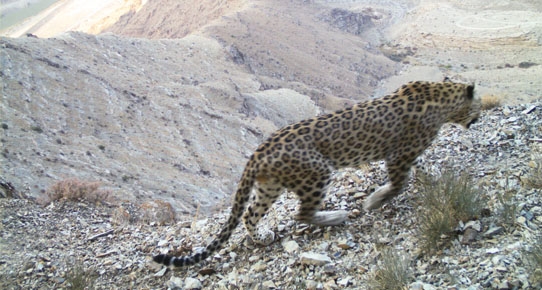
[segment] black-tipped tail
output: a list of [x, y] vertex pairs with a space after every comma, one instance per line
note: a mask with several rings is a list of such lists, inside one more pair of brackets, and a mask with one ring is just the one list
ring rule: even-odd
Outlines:
[[173, 257], [168, 255], [162, 254], [161, 254], [154, 256], [153, 259], [154, 262], [166, 265], [170, 265], [171, 260]]
[[154, 262], [166, 265], [167, 266], [171, 266], [180, 267], [193, 265], [200, 262], [208, 257], [208, 253], [202, 252], [203, 253], [198, 253], [191, 256], [177, 257], [169, 255], [164, 254], [160, 254], [153, 257]]

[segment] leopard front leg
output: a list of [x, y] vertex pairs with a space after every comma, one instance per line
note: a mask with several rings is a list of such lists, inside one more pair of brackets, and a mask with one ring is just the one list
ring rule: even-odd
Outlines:
[[320, 211], [319, 209], [330, 181], [330, 172], [324, 169], [323, 172], [311, 174], [312, 178], [306, 180], [305, 184], [301, 184], [301, 186], [297, 186], [295, 190], [301, 201], [301, 206], [298, 214], [296, 218], [298, 221], [323, 226], [331, 226], [338, 225], [347, 220], [348, 212], [343, 210], [329, 211]]
[[383, 203], [387, 202], [402, 192], [408, 180], [409, 175], [412, 162], [405, 162], [405, 160], [399, 160], [399, 161], [387, 163], [387, 169], [390, 181], [390, 182], [379, 188], [368, 197], [364, 203], [364, 209], [367, 211], [381, 207]]

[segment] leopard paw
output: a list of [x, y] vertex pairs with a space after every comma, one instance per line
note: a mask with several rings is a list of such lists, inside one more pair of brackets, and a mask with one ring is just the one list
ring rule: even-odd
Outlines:
[[344, 210], [338, 210], [336, 211], [324, 211], [316, 212], [309, 222], [309, 223], [322, 226], [331, 226], [338, 225], [345, 221], [346, 220], [348, 216], [348, 212]]

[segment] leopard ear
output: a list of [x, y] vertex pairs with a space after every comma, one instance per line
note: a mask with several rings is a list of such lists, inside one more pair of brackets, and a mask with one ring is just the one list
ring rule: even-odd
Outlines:
[[452, 82], [451, 78], [447, 76], [445, 76], [443, 80], [443, 82]]
[[474, 97], [474, 88], [475, 88], [474, 84], [472, 84], [467, 86], [467, 98], [469, 99], [473, 99]]

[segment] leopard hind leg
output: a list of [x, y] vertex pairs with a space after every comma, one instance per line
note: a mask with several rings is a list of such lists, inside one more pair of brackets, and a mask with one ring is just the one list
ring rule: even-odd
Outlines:
[[275, 237], [274, 232], [264, 227], [257, 227], [260, 220], [265, 216], [269, 209], [280, 195], [284, 188], [280, 183], [273, 179], [269, 180], [261, 180], [256, 183], [255, 188], [256, 194], [252, 195], [252, 200], [245, 212], [243, 217], [243, 221], [248, 234], [255, 243], [263, 245], [268, 245], [274, 241]]
[[409, 160], [405, 160], [398, 158], [393, 161], [387, 162], [387, 169], [390, 182], [384, 185], [379, 188], [368, 197], [365, 201], [363, 206], [366, 211], [379, 208], [385, 203], [389, 201], [402, 192], [407, 183], [409, 177], [410, 169], [412, 164]]

